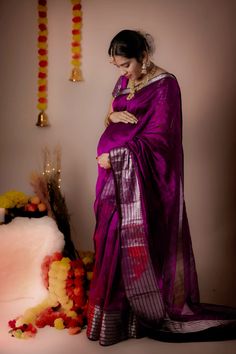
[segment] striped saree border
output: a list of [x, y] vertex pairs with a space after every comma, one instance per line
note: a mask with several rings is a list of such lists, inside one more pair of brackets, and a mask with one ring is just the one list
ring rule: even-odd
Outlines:
[[158, 286], [149, 251], [147, 231], [143, 214], [142, 209], [141, 193], [139, 185], [138, 177], [136, 173], [133, 158], [129, 149], [125, 147], [110, 150], [110, 160], [115, 179], [117, 198], [120, 209], [121, 224], [120, 228], [122, 253], [121, 258], [122, 273], [125, 287], [126, 295], [129, 301], [131, 308], [138, 317], [146, 321], [151, 321], [156, 327], [163, 318], [165, 314], [165, 310], [161, 292]]
[[104, 311], [101, 307], [97, 305], [93, 305], [89, 304], [88, 309], [88, 318], [87, 337], [91, 340], [95, 341], [99, 340], [99, 343], [104, 346], [112, 345], [129, 338], [140, 338], [138, 327], [138, 323], [135, 315], [130, 311], [125, 313], [125, 314], [120, 311]]
[[[174, 75], [170, 73], [166, 72], [158, 75], [154, 77], [150, 80], [147, 83], [147, 84], [142, 87], [144, 88], [155, 82], [156, 82], [164, 78], [169, 77], [173, 77], [171, 78], [176, 79]], [[113, 97], [115, 97], [126, 94], [130, 93], [130, 89], [128, 88], [126, 88], [122, 89], [122, 85], [119, 83], [115, 88], [113, 91]]]
[[165, 319], [160, 330], [161, 332], [180, 333], [190, 333], [203, 331], [214, 327], [226, 327], [232, 324], [234, 324], [236, 330], [236, 321], [234, 320], [220, 320], [214, 319], [216, 320], [206, 319], [199, 320], [181, 321], [175, 321], [167, 319]]

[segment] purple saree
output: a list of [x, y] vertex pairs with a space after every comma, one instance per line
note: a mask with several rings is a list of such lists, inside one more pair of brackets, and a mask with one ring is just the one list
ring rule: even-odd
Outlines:
[[89, 300], [87, 334], [89, 339], [99, 340], [101, 345], [110, 345], [127, 338], [149, 335], [164, 340], [173, 334], [204, 334], [210, 328], [223, 330], [235, 328], [236, 320], [236, 310], [224, 307], [200, 304], [198, 283], [183, 193], [182, 119], [180, 90], [176, 79], [173, 75], [166, 73], [154, 78], [130, 100], [126, 99], [128, 93], [127, 80], [124, 76], [119, 79], [113, 92], [114, 99], [113, 106], [114, 111], [128, 111], [138, 118], [138, 124], [111, 123], [104, 132], [98, 144], [98, 155], [109, 152], [112, 169], [107, 170], [100, 168], [96, 188], [95, 212], [96, 216], [96, 226], [94, 236], [96, 259], [93, 279], [91, 284]]

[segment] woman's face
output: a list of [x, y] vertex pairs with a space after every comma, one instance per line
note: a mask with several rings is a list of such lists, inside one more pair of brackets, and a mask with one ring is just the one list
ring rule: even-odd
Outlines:
[[121, 70], [121, 75], [122, 75], [126, 76], [128, 79], [135, 80], [140, 79], [142, 75], [141, 71], [142, 69], [142, 64], [138, 62], [135, 58], [128, 58], [121, 56], [116, 56], [116, 54], [113, 58], [112, 63]]

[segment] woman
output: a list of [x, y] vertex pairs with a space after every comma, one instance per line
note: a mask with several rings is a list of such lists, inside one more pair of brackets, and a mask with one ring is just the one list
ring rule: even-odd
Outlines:
[[90, 291], [87, 334], [89, 339], [99, 340], [101, 345], [110, 345], [127, 338], [147, 335], [162, 340], [200, 340], [222, 338], [222, 333], [229, 335], [231, 327], [235, 325], [236, 311], [232, 309], [200, 304], [197, 277], [183, 193], [183, 167], [181, 99], [179, 86], [175, 77], [150, 61], [152, 50], [150, 38], [136, 31], [123, 30], [113, 38], [108, 51], [114, 65], [122, 71], [113, 92], [113, 99], [106, 122], [107, 126], [99, 142], [97, 159], [99, 167], [95, 201], [96, 227], [94, 237], [96, 256], [94, 275]]

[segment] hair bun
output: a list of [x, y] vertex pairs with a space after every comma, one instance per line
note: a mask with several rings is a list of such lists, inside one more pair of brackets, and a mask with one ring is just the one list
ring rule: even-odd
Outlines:
[[146, 46], [148, 54], [153, 55], [155, 51], [155, 46], [154, 39], [152, 35], [143, 31], [137, 31], [144, 39]]

